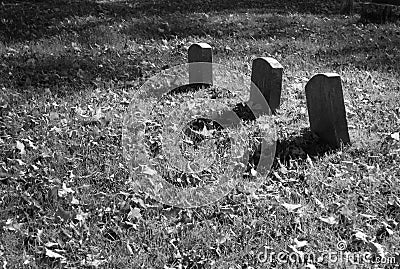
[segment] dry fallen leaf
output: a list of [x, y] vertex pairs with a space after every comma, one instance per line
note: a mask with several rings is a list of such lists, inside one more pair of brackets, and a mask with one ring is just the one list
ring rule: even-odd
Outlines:
[[46, 249], [45, 247], [46, 251], [45, 255], [50, 258], [61, 259], [65, 259], [65, 257], [53, 251], [48, 249], [47, 247]]
[[335, 217], [331, 216], [327, 217], [319, 217], [320, 220], [328, 224], [333, 225], [338, 224], [338, 222]]
[[135, 219], [139, 219], [143, 217], [141, 216], [140, 212], [140, 209], [135, 207], [135, 208], [132, 209], [131, 207], [131, 209], [127, 216], [129, 220]]
[[48, 248], [55, 247], [53, 246], [58, 246], [58, 243], [52, 242], [48, 242], [44, 244], [46, 245], [45, 246]]
[[320, 207], [321, 209], [325, 209], [325, 205], [318, 199], [315, 197], [314, 198], [315, 203], [319, 206], [317, 207]]
[[369, 219], [376, 219], [376, 216], [368, 214], [360, 213], [359, 215], [362, 217]]
[[72, 188], [67, 187], [65, 183], [62, 184], [62, 189], [59, 189], [58, 191], [58, 195], [59, 197], [63, 197], [67, 195], [69, 193], [73, 193], [71, 194], [75, 193], [74, 189], [73, 191]]
[[25, 146], [22, 142], [18, 141], [16, 141], [16, 148], [20, 151], [21, 155], [22, 155], [26, 154], [25, 147]]
[[80, 204], [79, 200], [74, 197], [73, 197], [71, 201], [71, 204], [74, 205], [79, 205]]
[[83, 222], [88, 218], [89, 214], [90, 213], [85, 213], [81, 211], [80, 212], [76, 214], [75, 219], [81, 222]]
[[27, 139], [22, 139], [23, 141], [28, 143], [29, 147], [35, 150], [39, 148], [38, 147], [34, 145], [34, 144], [31, 140]]
[[22, 166], [26, 165], [26, 163], [19, 159], [14, 159], [18, 164], [18, 165]]
[[12, 219], [8, 219], [5, 224], [4, 229], [11, 231], [19, 231], [21, 229], [22, 225], [23, 224], [19, 223]]
[[300, 241], [295, 238], [294, 240], [295, 246], [297, 249], [300, 249], [308, 245], [308, 241], [304, 240]]
[[130, 255], [134, 255], [134, 253], [129, 243], [129, 241], [127, 241], [126, 244], [127, 249]]
[[302, 205], [300, 204], [293, 204], [283, 203], [282, 206], [286, 208], [289, 212], [294, 212], [298, 209], [302, 207]]
[[87, 254], [87, 257], [81, 261], [81, 265], [95, 268], [99, 268], [105, 261], [104, 259], [97, 259], [94, 255], [90, 254]]
[[396, 132], [396, 133], [391, 134], [391, 138], [393, 138], [395, 140], [400, 141], [400, 132]]
[[142, 172], [144, 174], [146, 174], [152, 176], [157, 174], [157, 171], [153, 169], [149, 168], [147, 165], [143, 167]]
[[400, 208], [400, 198], [397, 197], [397, 196], [393, 196], [389, 198], [388, 203], [391, 206], [398, 208]]
[[367, 243], [369, 239], [368, 235], [367, 235], [364, 233], [360, 231], [356, 231], [353, 235], [356, 239], [361, 241], [365, 243]]

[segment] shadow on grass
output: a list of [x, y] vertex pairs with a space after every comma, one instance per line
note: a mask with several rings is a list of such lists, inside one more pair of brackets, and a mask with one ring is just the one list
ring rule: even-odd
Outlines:
[[[362, 40], [356, 38], [346, 43], [344, 42], [338, 45], [338, 47], [334, 48], [325, 49], [318, 51], [316, 56], [320, 57], [335, 68], [339, 65], [345, 65], [350, 63], [358, 68], [368, 70], [378, 70], [400, 72], [400, 54], [396, 52], [400, 46], [400, 35], [393, 32], [378, 32], [378, 34], [374, 36], [368, 36], [371, 38]], [[339, 58], [347, 61], [342, 63], [338, 63], [337, 58]]]
[[[235, 35], [256, 38], [265, 37], [265, 32], [269, 35], [295, 35], [291, 28], [293, 22], [278, 16], [275, 13], [296, 11], [301, 12], [317, 12], [329, 11], [322, 0], [315, 4], [310, 1], [299, 3], [257, 0], [245, 1], [205, 1], [196, 0], [186, 1], [182, 0], [168, 1], [101, 1], [83, 0], [79, 1], [69, 0], [49, 1], [16, 1], [6, 0], [1, 2], [0, 15], [0, 57], [4, 64], [0, 65], [0, 84], [20, 89], [41, 88], [60, 88], [60, 94], [68, 94], [65, 89], [72, 90], [87, 89], [95, 84], [98, 78], [105, 81], [114, 80], [124, 83], [142, 77], [142, 69], [146, 69], [141, 62], [141, 58], [153, 57], [151, 51], [140, 51], [129, 47], [129, 42], [138, 39], [150, 40], [154, 38], [160, 38], [215, 35], [220, 37]], [[238, 29], [235, 21], [222, 24], [208, 20], [200, 12], [217, 11], [230, 11], [234, 13], [243, 12], [242, 8], [252, 8], [261, 13], [272, 11], [275, 15], [253, 22], [260, 25], [255, 31]], [[17, 50], [9, 51], [4, 44], [13, 43], [17, 46]], [[253, 28], [253, 24], [244, 27]], [[74, 48], [76, 42], [80, 47]]]
[[[325, 154], [336, 150], [338, 149], [333, 148], [320, 140], [318, 136], [311, 132], [310, 128], [303, 128], [298, 135], [291, 136], [287, 138], [278, 140], [276, 142], [275, 156], [272, 165], [272, 169], [279, 167], [278, 162], [290, 166], [290, 161], [302, 162], [307, 161], [308, 158], [321, 157]], [[257, 167], [259, 163], [261, 155], [261, 140], [258, 145], [253, 143], [251, 147], [246, 173], [249, 174], [252, 167]], [[247, 105], [237, 104], [233, 110], [241, 119], [253, 121], [255, 118], [253, 114]]]
[[296, 136], [293, 136], [283, 140], [278, 140], [276, 150], [276, 157], [280, 162], [284, 164], [288, 164], [292, 160], [306, 160], [308, 156], [313, 157], [321, 157], [326, 153], [335, 150], [328, 145], [320, 141], [318, 137], [311, 132], [309, 128], [305, 128], [301, 130], [300, 135]]
[[46, 88], [50, 88], [56, 91], [59, 96], [69, 95], [69, 91], [84, 90], [99, 84], [112, 81], [116, 83], [128, 84], [142, 75], [143, 66], [142, 68], [137, 60], [133, 60], [125, 57], [115, 52], [109, 52], [102, 55], [85, 55], [73, 53], [71, 54], [52, 55], [36, 58], [31, 56], [17, 55], [7, 57], [7, 62], [0, 69], [3, 74], [0, 78], [0, 83], [6, 85], [22, 90], [30, 89], [39, 90]]
[[[179, 0], [139, 1], [104, 1], [84, 0], [76, 1], [70, 0], [46, 1], [15, 1], [7, 0], [2, 2], [0, 12], [1, 21], [0, 28], [0, 38], [6, 42], [35, 40], [45, 37], [57, 36], [61, 33], [67, 33], [75, 35], [81, 35], [83, 30], [102, 24], [120, 23], [133, 18], [144, 20], [149, 17], [156, 17], [159, 21], [163, 21], [174, 13], [180, 14], [173, 23], [190, 27], [188, 18], [195, 13], [228, 11], [233, 13], [245, 9], [254, 9], [261, 13], [281, 13], [286, 14], [292, 12], [320, 14], [328, 14], [336, 11], [339, 0], [328, 3], [321, 0], [316, 1], [308, 0], [300, 1], [272, 0], [268, 1], [262, 0], [221, 0], [217, 1], [205, 0]], [[149, 32], [155, 37], [164, 33], [158, 32]], [[187, 30], [184, 26], [181, 31]], [[187, 31], [180, 34], [189, 34]]]
[[[286, 139], [277, 141], [276, 146], [275, 157], [271, 169], [274, 170], [280, 167], [278, 161], [282, 164], [288, 167], [291, 167], [291, 161], [295, 161], [297, 163], [302, 163], [307, 162], [307, 158], [313, 158], [322, 157], [324, 154], [338, 150], [333, 148], [319, 140], [319, 138], [311, 132], [308, 128], [303, 128], [299, 136], [293, 136]], [[261, 151], [260, 145], [252, 154], [249, 159], [249, 165], [246, 171], [248, 174], [252, 166], [257, 167], [259, 162]]]
[[[214, 1], [204, 0], [116, 1], [70, 0], [48, 1], [16, 1], [6, 0], [1, 3], [0, 14], [0, 40], [7, 42], [17, 42], [38, 41], [42, 43], [43, 57], [36, 57], [32, 51], [20, 52], [2, 58], [5, 62], [0, 68], [1, 76], [0, 83], [18, 86], [83, 88], [94, 84], [97, 77], [106, 80], [130, 81], [142, 76], [143, 65], [139, 59], [156, 57], [149, 51], [138, 52], [129, 47], [129, 42], [142, 39], [147, 40], [177, 37], [181, 39], [191, 36], [205, 37], [209, 35], [220, 38], [227, 37], [262, 39], [272, 37], [279, 39], [304, 37], [309, 34], [296, 17], [278, 15], [292, 12], [322, 14], [334, 12], [339, 0], [328, 3], [324, 1], [252, 0], [226, 0]], [[389, 42], [383, 37], [378, 37], [374, 44], [366, 42], [342, 45], [318, 51], [318, 57], [331, 64], [334, 68], [341, 64], [337, 59], [349, 58], [349, 62], [362, 68], [375, 69], [382, 68], [399, 70], [399, 55], [393, 55], [394, 48], [400, 46], [400, 39], [394, 39]], [[47, 40], [59, 42], [61, 53], [54, 53], [54, 44], [51, 44], [52, 49], [45, 49]], [[73, 42], [78, 42], [83, 48], [82, 53], [69, 48]], [[289, 43], [285, 41], [281, 44], [277, 42], [276, 47], [281, 50], [285, 50]], [[217, 17], [201, 13], [210, 11], [221, 12]], [[252, 13], [263, 15], [247, 17], [246, 12], [250, 8]], [[0, 41], [0, 57], [4, 55]], [[30, 48], [34, 46], [33, 42], [28, 44]], [[113, 47], [108, 52], [106, 46]]]

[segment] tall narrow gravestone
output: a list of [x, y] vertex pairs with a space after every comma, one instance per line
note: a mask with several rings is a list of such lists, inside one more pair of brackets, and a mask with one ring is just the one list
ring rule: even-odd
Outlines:
[[[279, 108], [281, 95], [283, 67], [278, 61], [273, 58], [267, 57], [260, 57], [253, 60], [252, 67], [250, 98], [249, 103], [251, 106], [262, 103], [260, 98], [264, 98], [267, 102], [270, 108], [273, 113]], [[254, 88], [257, 86], [258, 90]]]
[[343, 94], [341, 80], [340, 76], [335, 73], [325, 73], [323, 74], [318, 74], [310, 79], [306, 86], [306, 95], [309, 118], [311, 131], [318, 135], [322, 141], [334, 147], [339, 147], [341, 143], [350, 143]]
[[189, 48], [188, 52], [189, 72], [189, 84], [205, 84], [212, 85], [213, 81], [212, 70], [212, 47], [206, 43], [198, 43], [192, 44]]

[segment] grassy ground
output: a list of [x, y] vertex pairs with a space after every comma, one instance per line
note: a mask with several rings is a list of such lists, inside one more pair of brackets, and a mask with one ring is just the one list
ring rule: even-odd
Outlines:
[[[258, 255], [270, 247], [275, 252], [320, 254], [326, 251], [337, 251], [337, 242], [345, 241], [347, 252], [371, 251], [374, 259], [394, 257], [400, 264], [400, 140], [400, 24], [379, 25], [358, 23], [358, 15], [347, 17], [336, 15], [340, 3], [324, 1], [196, 1], [166, 1], [2, 1], [0, 5], [0, 131], [0, 265], [4, 268], [263, 268], [279, 266], [275, 263], [262, 262]], [[192, 210], [183, 210], [162, 205], [139, 193], [132, 193], [125, 183], [129, 176], [122, 154], [121, 139], [122, 118], [133, 93], [146, 79], [167, 67], [185, 63], [188, 45], [199, 41], [209, 43], [214, 49], [214, 62], [233, 67], [250, 75], [251, 60], [258, 56], [272, 56], [284, 66], [284, 83], [282, 107], [275, 119], [278, 127], [278, 147], [273, 171], [259, 190], [249, 193], [237, 189], [216, 204]], [[317, 72], [338, 72], [342, 78], [352, 145], [336, 150], [316, 150], [314, 137], [309, 135], [304, 85]], [[349, 264], [330, 263], [325, 259], [311, 263], [306, 268], [349, 268]], [[301, 264], [287, 264], [282, 267], [301, 267]], [[395, 265], [378, 265], [391, 269]]]

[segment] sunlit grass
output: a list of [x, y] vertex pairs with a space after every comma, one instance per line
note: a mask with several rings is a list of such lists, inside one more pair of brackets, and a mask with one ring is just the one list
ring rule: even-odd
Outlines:
[[[347, 242], [349, 251], [371, 251], [370, 242], [382, 244], [388, 256], [399, 256], [400, 189], [399, 184], [399, 142], [390, 135], [400, 131], [399, 24], [378, 25], [357, 23], [358, 16], [348, 17], [325, 14], [314, 14], [291, 10], [276, 14], [272, 9], [244, 8], [188, 13], [184, 9], [162, 16], [156, 13], [143, 16], [133, 13], [116, 14], [117, 10], [105, 5], [95, 12], [93, 6], [85, 2], [88, 14], [70, 12], [77, 8], [76, 4], [52, 11], [60, 16], [53, 30], [44, 27], [47, 23], [25, 26], [23, 34], [6, 29], [7, 37], [0, 42], [0, 148], [1, 152], [0, 167], [0, 266], [7, 262], [9, 267], [56, 268], [66, 267], [153, 268], [228, 268], [228, 264], [245, 267], [263, 268], [256, 258], [266, 244], [278, 252], [296, 244], [294, 239], [308, 242], [300, 251], [336, 250], [336, 243], [342, 240]], [[133, 193], [126, 183], [130, 173], [122, 154], [122, 119], [134, 92], [150, 77], [163, 69], [187, 62], [187, 49], [193, 42], [208, 42], [214, 48], [214, 62], [232, 67], [250, 76], [252, 58], [263, 56], [275, 57], [284, 67], [284, 82], [281, 107], [275, 119], [278, 130], [278, 148], [272, 172], [260, 189], [248, 191], [238, 188], [216, 204], [191, 210], [183, 210], [161, 205], [143, 193]], [[337, 72], [341, 75], [352, 145], [336, 150], [315, 153], [316, 138], [307, 134], [308, 120], [304, 88], [308, 80], [317, 72]], [[66, 259], [56, 259], [46, 256], [46, 248], [63, 255]], [[364, 242], [355, 236], [357, 230], [369, 236]], [[25, 155], [16, 146], [17, 140], [25, 145]], [[147, 2], [137, 4], [136, 8], [160, 4]], [[332, 217], [338, 223], [330, 224], [320, 220]], [[327, 263], [313, 264], [318, 268], [325, 268]], [[302, 205], [291, 211], [288, 205]], [[15, 25], [7, 19], [5, 27]]]

